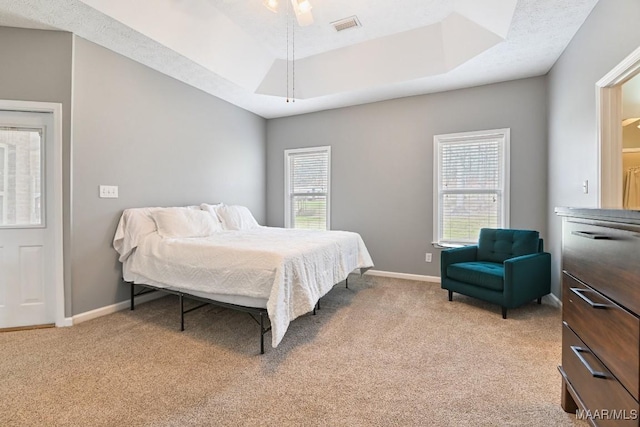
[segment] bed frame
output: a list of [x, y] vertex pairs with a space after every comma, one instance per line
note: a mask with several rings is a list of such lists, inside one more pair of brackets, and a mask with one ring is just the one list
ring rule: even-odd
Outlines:
[[[268, 320], [267, 308], [260, 308], [244, 306], [218, 301], [197, 296], [181, 291], [158, 287], [146, 284], [141, 284], [123, 281], [131, 286], [130, 291], [131, 300], [130, 305], [131, 312], [135, 309], [135, 297], [149, 293], [159, 291], [179, 296], [180, 308], [180, 331], [184, 331], [184, 316], [185, 314], [210, 304], [225, 308], [248, 313], [251, 317], [260, 327], [260, 354], [264, 354], [264, 335], [271, 330], [271, 325], [265, 327], [265, 316]], [[184, 297], [202, 302], [200, 305], [184, 310]], [[313, 310], [313, 315], [316, 315], [316, 309], [320, 309], [320, 301], [318, 300]], [[137, 286], [144, 288], [136, 293], [134, 288]], [[345, 286], [348, 290], [348, 276], [345, 280]]]

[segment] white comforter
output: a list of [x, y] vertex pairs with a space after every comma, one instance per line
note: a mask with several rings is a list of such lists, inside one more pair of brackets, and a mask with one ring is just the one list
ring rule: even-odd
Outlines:
[[209, 237], [197, 238], [163, 238], [156, 231], [140, 239], [128, 262], [131, 272], [169, 286], [189, 290], [267, 299], [267, 309], [272, 328], [272, 346], [276, 347], [282, 339], [290, 322], [297, 317], [312, 310], [319, 298], [326, 294], [335, 284], [345, 279], [349, 273], [358, 268], [365, 269], [373, 266], [372, 260], [359, 234], [350, 232], [297, 230], [267, 227], [241, 231], [222, 231]]

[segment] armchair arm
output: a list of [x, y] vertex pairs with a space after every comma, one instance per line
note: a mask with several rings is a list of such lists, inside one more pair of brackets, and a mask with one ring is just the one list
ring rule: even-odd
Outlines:
[[470, 246], [466, 246], [457, 248], [448, 249], [441, 252], [441, 278], [445, 277], [448, 266], [455, 263], [476, 261], [477, 253], [477, 245]]
[[504, 261], [504, 296], [505, 306], [510, 307], [514, 307], [545, 295], [550, 292], [551, 273], [551, 257], [550, 253], [544, 252], [511, 258]]

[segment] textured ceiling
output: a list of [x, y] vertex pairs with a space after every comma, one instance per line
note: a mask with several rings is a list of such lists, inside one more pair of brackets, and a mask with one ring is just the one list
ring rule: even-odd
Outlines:
[[[287, 37], [285, 13], [274, 14], [262, 6], [262, 0], [0, 0], [0, 25], [69, 31], [266, 118], [292, 115], [401, 97], [435, 92], [541, 75], [550, 69], [595, 5], [597, 0], [341, 0], [312, 0], [315, 23], [308, 27], [295, 27], [296, 83], [298, 90], [296, 103], [285, 103], [285, 93]], [[356, 14], [363, 27], [336, 33], [329, 23]]]

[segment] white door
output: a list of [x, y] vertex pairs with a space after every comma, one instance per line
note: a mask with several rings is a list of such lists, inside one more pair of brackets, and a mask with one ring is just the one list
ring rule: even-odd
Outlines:
[[56, 311], [55, 301], [56, 291], [53, 284], [55, 261], [55, 253], [53, 228], [47, 221], [53, 211], [52, 185], [46, 185], [54, 182], [53, 145], [53, 113], [14, 112], [0, 111], [0, 329], [54, 323]]

